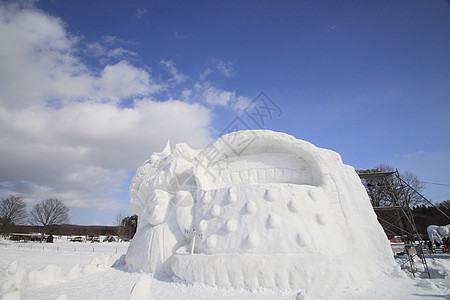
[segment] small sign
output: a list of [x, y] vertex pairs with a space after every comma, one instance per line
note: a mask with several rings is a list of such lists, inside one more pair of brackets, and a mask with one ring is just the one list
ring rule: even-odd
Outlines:
[[193, 236], [192, 237], [192, 242], [191, 251], [191, 255], [195, 254], [194, 253], [195, 241], [196, 237], [203, 239], [203, 234], [199, 232], [198, 233], [196, 229], [191, 230], [187, 229], [185, 229], [184, 232], [185, 234]]
[[199, 232], [198, 233], [195, 229], [193, 230], [185, 229], [184, 232], [185, 234], [200, 238], [202, 239], [203, 238], [203, 234]]

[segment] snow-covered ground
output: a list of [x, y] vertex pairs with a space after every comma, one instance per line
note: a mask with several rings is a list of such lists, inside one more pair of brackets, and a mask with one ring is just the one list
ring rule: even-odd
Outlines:
[[[249, 290], [211, 287], [200, 284], [187, 284], [171, 276], [152, 278], [145, 274], [128, 272], [116, 262], [126, 251], [129, 243], [72, 243], [60, 238], [53, 244], [23, 243], [0, 241], [0, 282], [2, 299], [129, 299], [135, 284], [139, 281], [133, 292], [133, 299], [140, 299], [139, 296], [146, 296], [151, 293], [151, 299], [291, 299], [300, 291], [292, 290], [281, 290], [261, 289]], [[450, 270], [450, 254], [429, 255], [427, 261], [433, 279], [428, 279], [424, 273], [418, 273], [414, 279], [411, 273], [404, 271], [405, 276], [396, 277], [384, 282], [378, 282], [362, 290], [347, 290], [344, 294], [335, 295], [335, 299], [449, 299], [450, 276], [445, 279]], [[407, 260], [398, 257], [397, 262], [409, 268]], [[423, 270], [422, 263], [418, 259], [415, 265], [419, 270]], [[309, 299], [316, 299], [310, 295]]]

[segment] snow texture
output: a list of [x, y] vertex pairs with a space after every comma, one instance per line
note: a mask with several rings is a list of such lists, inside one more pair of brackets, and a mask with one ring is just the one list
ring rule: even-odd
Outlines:
[[23, 284], [26, 280], [26, 271], [24, 268], [20, 267], [17, 261], [12, 261], [9, 265], [4, 276], [5, 280], [1, 287], [1, 291], [2, 299], [20, 299], [20, 290]]
[[145, 273], [141, 275], [141, 276], [134, 286], [132, 290], [130, 295], [129, 300], [148, 300], [152, 299], [151, 290], [152, 277]]
[[[325, 297], [349, 288], [358, 289], [372, 282], [385, 279], [395, 271], [395, 263], [389, 243], [376, 218], [365, 190], [353, 168], [344, 164], [337, 153], [318, 147], [289, 135], [265, 130], [250, 130], [230, 133], [220, 138], [202, 151], [194, 150], [185, 144], [176, 144], [172, 152], [169, 143], [161, 153], [155, 153], [137, 171], [130, 188], [131, 199], [129, 209], [139, 216], [137, 232], [130, 245], [125, 260], [129, 269], [153, 273], [171, 273], [188, 282], [199, 282], [213, 286], [243, 288], [269, 288], [278, 289], [291, 288], [304, 291], [304, 298], [309, 292]], [[203, 237], [196, 239], [194, 256], [189, 254], [192, 237], [184, 234], [185, 229], [197, 229]]]
[[60, 267], [56, 265], [52, 264], [51, 264], [40, 270], [30, 272], [28, 275], [28, 280], [30, 285], [32, 285], [36, 287], [43, 287], [47, 285], [52, 284], [55, 282], [60, 281], [63, 277], [63, 273]]
[[[134, 286], [140, 281], [143, 273], [137, 272], [127, 272], [122, 258], [130, 243], [81, 243], [73, 244], [64, 237], [57, 238], [55, 244], [45, 244], [45, 251], [40, 243], [19, 243], [12, 241], [0, 240], [0, 299], [31, 299], [36, 300], [59, 299], [91, 299], [118, 300], [129, 299]], [[248, 289], [220, 288], [196, 283], [188, 284], [170, 275], [159, 274], [148, 283], [143, 285], [144, 293], [151, 292], [151, 299], [189, 299], [208, 300], [212, 299], [261, 300], [290, 300], [307, 296], [309, 299], [346, 300], [364, 299], [373, 300], [377, 299], [392, 300], [404, 299], [421, 300], [450, 299], [450, 275], [450, 255], [446, 254], [427, 255], [427, 262], [432, 278], [429, 280], [419, 257], [414, 256], [415, 265], [418, 270], [415, 277], [411, 274], [407, 256], [396, 256], [396, 262], [404, 269], [396, 268], [398, 275], [374, 282], [363, 289], [351, 287], [343, 292], [324, 297], [302, 289], [270, 289], [266, 288]], [[45, 269], [49, 265], [58, 265], [66, 276], [40, 288], [30, 284], [27, 279], [29, 273]], [[97, 265], [105, 260], [105, 255], [112, 255], [107, 269], [99, 268], [98, 272], [82, 274], [85, 265]], [[54, 274], [47, 273], [49, 282], [51, 277], [55, 278]], [[71, 272], [75, 276], [68, 276]], [[314, 280], [325, 281], [319, 278]]]

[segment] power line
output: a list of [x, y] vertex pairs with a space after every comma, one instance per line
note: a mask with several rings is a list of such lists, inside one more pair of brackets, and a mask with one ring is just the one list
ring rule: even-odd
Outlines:
[[426, 182], [422, 181], [422, 183], [429, 184], [437, 185], [446, 186], [450, 186], [450, 184], [436, 183], [430, 182]]

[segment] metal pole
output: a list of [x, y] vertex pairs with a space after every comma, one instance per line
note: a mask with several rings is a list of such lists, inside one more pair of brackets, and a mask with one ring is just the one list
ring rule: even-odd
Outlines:
[[195, 229], [193, 230], [194, 234], [192, 241], [191, 254], [192, 256], [194, 253], [195, 241], [196, 237], [195, 234], [196, 230]]
[[450, 220], [450, 217], [437, 206], [435, 205], [421, 194], [405, 181], [400, 177], [399, 178], [400, 180], [408, 186], [422, 198], [428, 203], [432, 205], [434, 207], [446, 217]]

